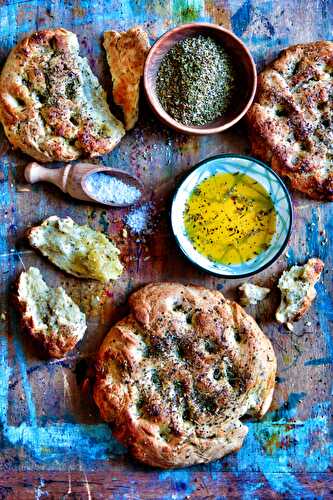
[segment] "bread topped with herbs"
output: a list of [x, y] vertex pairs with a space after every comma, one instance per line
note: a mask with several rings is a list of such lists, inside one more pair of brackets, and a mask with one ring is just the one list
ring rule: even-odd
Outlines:
[[102, 233], [93, 229], [86, 225], [78, 225], [71, 217], [61, 218], [57, 216], [51, 216], [38, 226], [33, 227], [26, 233], [31, 246], [37, 249], [55, 265], [64, 271], [79, 278], [90, 278], [106, 283], [119, 277], [122, 273], [123, 267], [119, 259], [120, 250]]
[[122, 108], [126, 131], [133, 128], [138, 119], [139, 103], [140, 81], [143, 74], [145, 61], [149, 51], [150, 47], [149, 39], [147, 34], [141, 27], [137, 26], [125, 32], [110, 31], [104, 32], [104, 47], [106, 51], [108, 63], [110, 68], [113, 84], [113, 94], [114, 102]]
[[250, 130], [253, 155], [271, 164], [272, 168], [280, 174], [288, 177], [293, 188], [302, 191], [314, 199], [333, 200], [333, 125], [332, 121], [333, 99], [333, 41], [318, 41], [288, 47], [259, 75], [257, 92], [255, 101], [247, 115]]
[[106, 94], [92, 72], [87, 60], [79, 56], [79, 44], [75, 34], [62, 28], [39, 31], [28, 36], [18, 43], [10, 53], [1, 74], [0, 81], [0, 118], [8, 138], [12, 145], [41, 162], [56, 161], [69, 161], [84, 157], [94, 157], [108, 153], [118, 144], [125, 132], [122, 124], [110, 112], [106, 99]]
[[324, 264], [320, 259], [314, 258], [310, 258], [307, 263], [302, 266], [293, 266], [288, 271], [284, 271], [278, 282], [278, 287], [281, 292], [281, 302], [276, 312], [276, 318], [279, 323], [286, 323], [292, 330], [292, 322], [297, 321], [307, 312], [316, 296], [315, 284], [319, 281]]
[[181, 467], [214, 460], [240, 448], [248, 430], [241, 420], [245, 414], [261, 418], [266, 413], [271, 403], [275, 382], [276, 360], [271, 343], [253, 319], [236, 303], [225, 299], [220, 292], [196, 286], [187, 286], [176, 283], [157, 283], [148, 285], [131, 295], [129, 300], [130, 314], [111, 328], [104, 341], [98, 354], [94, 397], [104, 420], [111, 423], [115, 436], [128, 447], [135, 458], [147, 464], [163, 468]]
[[16, 297], [18, 306], [22, 316], [22, 326], [44, 350], [50, 357], [61, 358], [70, 350], [74, 348], [78, 341], [82, 339], [86, 329], [86, 322], [85, 315], [67, 294], [63, 288], [59, 287], [54, 289], [47, 286], [40, 272], [37, 268], [31, 267], [26, 272], [22, 272], [18, 280]]

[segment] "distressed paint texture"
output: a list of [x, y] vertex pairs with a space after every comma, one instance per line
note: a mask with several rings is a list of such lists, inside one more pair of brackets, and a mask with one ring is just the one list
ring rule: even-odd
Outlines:
[[[77, 494], [79, 498], [183, 498], [187, 497], [246, 498], [327, 498], [330, 494], [332, 458], [332, 368], [333, 352], [332, 251], [330, 237], [333, 231], [331, 204], [319, 204], [293, 192], [295, 222], [288, 251], [272, 267], [250, 281], [271, 288], [282, 269], [309, 256], [320, 256], [325, 262], [325, 273], [318, 287], [318, 297], [308, 316], [298, 324], [292, 334], [271, 321], [279, 299], [276, 290], [261, 304], [250, 310], [272, 341], [278, 358], [277, 386], [271, 410], [261, 422], [248, 422], [249, 432], [243, 447], [239, 452], [214, 463], [177, 471], [156, 471], [144, 468], [128, 460], [125, 449], [116, 442], [108, 426], [101, 422], [93, 402], [89, 383], [95, 354], [110, 324], [124, 314], [126, 297], [135, 288], [150, 281], [169, 280], [198, 283], [222, 290], [227, 297], [235, 298], [238, 281], [225, 281], [205, 275], [185, 261], [172, 242], [168, 221], [169, 200], [182, 175], [203, 158], [223, 152], [249, 152], [245, 129], [242, 124], [223, 134], [202, 138], [180, 136], [162, 127], [143, 103], [138, 126], [127, 135], [116, 150], [101, 159], [104, 164], [125, 169], [138, 175], [145, 184], [151, 204], [152, 224], [148, 233], [141, 235], [123, 233], [127, 210], [108, 210], [73, 201], [49, 185], [26, 186], [23, 177], [23, 168], [27, 159], [10, 148], [0, 129], [0, 261], [1, 279], [0, 326], [0, 421], [1, 428], [0, 491], [2, 497], [35, 498], [51, 495]], [[137, 23], [144, 25], [153, 41], [167, 29], [183, 22], [201, 20], [217, 22], [232, 29], [250, 48], [260, 69], [282, 49], [290, 44], [331, 37], [333, 9], [329, 1], [306, 0], [299, 2], [289, 0], [269, 1], [235, 0], [65, 1], [52, 0], [18, 1], [0, 1], [0, 65], [11, 47], [27, 32], [48, 27], [62, 26], [77, 32], [83, 53], [109, 93], [111, 82], [101, 44], [102, 31], [110, 28], [125, 29]], [[33, 346], [20, 332], [17, 314], [10, 303], [10, 287], [20, 271], [30, 265], [38, 265], [49, 283], [63, 286], [87, 312], [89, 320], [88, 332], [79, 348], [62, 361], [41, 361]], [[70, 215], [79, 223], [86, 223], [110, 235], [120, 247], [127, 271], [112, 288], [105, 290], [98, 285], [66, 276], [29, 249], [23, 237], [26, 228], [53, 214], [61, 216]], [[88, 299], [91, 292], [103, 299], [98, 312]]]

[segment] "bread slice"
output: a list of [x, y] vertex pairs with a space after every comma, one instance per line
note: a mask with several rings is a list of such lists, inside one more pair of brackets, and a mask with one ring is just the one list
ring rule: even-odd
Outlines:
[[240, 294], [240, 302], [242, 306], [254, 305], [263, 300], [270, 292], [270, 288], [261, 287], [257, 285], [250, 283], [244, 283], [238, 287]]
[[113, 96], [115, 103], [121, 107], [123, 111], [126, 131], [132, 129], [137, 121], [138, 116], [140, 81], [143, 74], [144, 64], [149, 51], [150, 45], [147, 33], [138, 26], [132, 28], [126, 32], [109, 31], [104, 33], [104, 47], [106, 51], [108, 63], [110, 68], [113, 84]]
[[62, 219], [56, 216], [51, 216], [40, 225], [29, 230], [27, 235], [30, 243], [33, 247], [37, 249], [45, 256], [49, 258], [52, 263], [68, 273], [80, 278], [90, 278], [105, 282], [119, 277], [122, 272], [123, 267], [119, 260], [118, 256], [120, 252], [114, 244], [103, 234], [92, 229], [86, 225], [78, 225], [69, 217]]
[[64, 289], [60, 287], [54, 289], [47, 286], [40, 272], [37, 268], [31, 267], [25, 272], [21, 273], [18, 281], [17, 290], [17, 302], [22, 315], [22, 324], [50, 357], [61, 358], [70, 350], [74, 348], [77, 343], [83, 336], [86, 329], [86, 322], [85, 315], [66, 293]]
[[319, 279], [324, 266], [324, 263], [319, 259], [315, 258], [311, 258], [304, 266], [294, 266], [288, 271], [284, 271], [278, 282], [278, 287], [281, 291], [281, 302], [276, 312], [276, 320], [280, 323], [285, 323], [292, 329], [291, 323], [298, 320], [307, 312], [316, 296], [315, 285]]

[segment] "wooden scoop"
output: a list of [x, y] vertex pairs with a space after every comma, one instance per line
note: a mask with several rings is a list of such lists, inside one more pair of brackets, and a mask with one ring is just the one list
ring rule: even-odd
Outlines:
[[[126, 207], [138, 202], [143, 197], [143, 186], [140, 180], [136, 177], [124, 171], [117, 169], [112, 169], [98, 165], [86, 163], [78, 163], [74, 165], [68, 165], [62, 168], [58, 168], [54, 169], [46, 168], [36, 162], [31, 162], [26, 166], [24, 174], [27, 181], [32, 184], [42, 181], [49, 182], [57, 186], [65, 193], [67, 193], [74, 198], [81, 200], [100, 203], [106, 205], [116, 207]], [[128, 203], [121, 203], [101, 201], [86, 189], [86, 181], [89, 176], [98, 172], [102, 172], [118, 179], [130, 186], [137, 188], [141, 194], [134, 202]]]

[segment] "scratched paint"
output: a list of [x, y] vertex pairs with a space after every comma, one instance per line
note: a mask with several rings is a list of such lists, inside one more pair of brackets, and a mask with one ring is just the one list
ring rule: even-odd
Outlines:
[[204, 2], [200, 0], [185, 1], [181, 0], [173, 0], [172, 3], [173, 14], [178, 22], [184, 23], [191, 22], [196, 20], [202, 16], [204, 7]]
[[[30, 425], [24, 421], [19, 427], [9, 426], [7, 422], [8, 388], [11, 371], [8, 365], [8, 344], [5, 337], [0, 337], [0, 421], [3, 427], [4, 438], [12, 445], [24, 447], [42, 462], [44, 461], [60, 466], [64, 451], [68, 454], [84, 459], [109, 459], [113, 454], [118, 455], [124, 453], [124, 449], [112, 436], [110, 429], [106, 424], [90, 425], [76, 425], [61, 423], [42, 428], [36, 426], [36, 414], [31, 395], [29, 405]], [[31, 393], [31, 388], [25, 376], [23, 384], [27, 393]], [[21, 358], [24, 354], [20, 353]]]
[[[314, 498], [312, 491], [297, 478], [298, 471], [315, 480], [318, 473], [328, 471], [332, 461], [331, 412], [331, 387], [325, 388], [332, 379], [333, 342], [331, 334], [333, 310], [331, 273], [318, 284], [318, 296], [310, 315], [312, 327], [296, 326], [293, 335], [271, 323], [273, 308], [267, 312], [260, 304], [259, 311], [267, 315], [261, 326], [272, 340], [278, 357], [279, 374], [272, 410], [262, 422], [248, 422], [249, 431], [243, 447], [239, 452], [214, 463], [177, 471], [148, 472], [167, 498], [184, 498], [195, 493], [197, 486], [192, 479], [200, 472], [208, 490], [212, 482], [227, 490], [231, 477], [240, 478], [249, 473], [258, 473], [259, 481], [251, 485], [241, 481], [239, 498], [262, 498], [261, 490], [268, 484], [272, 492], [294, 498]], [[25, 32], [60, 24], [78, 33], [82, 51], [109, 92], [111, 84], [100, 42], [101, 32], [106, 29], [125, 29], [135, 23], [143, 24], [148, 30], [152, 42], [167, 29], [180, 23], [200, 20], [220, 22], [231, 27], [249, 47], [260, 67], [281, 49], [293, 43], [328, 37], [332, 20], [323, 3], [309, 1], [305, 18], [296, 2], [284, 6], [284, 2], [188, 0], [153, 1], [113, 0], [106, 2], [91, 0], [67, 3], [56, 0], [8, 2], [0, 7], [0, 57], [2, 61], [12, 46]], [[2, 429], [2, 458], [15, 456], [20, 468], [38, 470], [81, 470], [81, 463], [86, 470], [107, 469], [112, 476], [112, 460], [121, 459], [126, 452], [113, 437], [110, 428], [87, 411], [96, 412], [91, 401], [78, 404], [79, 414], [65, 406], [63, 413], [55, 412], [46, 423], [40, 416], [38, 379], [34, 370], [36, 362], [20, 333], [15, 311], [9, 308], [10, 336], [5, 322], [0, 322], [0, 421]], [[171, 245], [167, 218], [168, 202], [179, 177], [201, 159], [214, 154], [232, 151], [249, 152], [245, 129], [241, 127], [216, 137], [196, 138], [178, 136], [158, 123], [147, 108], [143, 105], [138, 127], [127, 135], [116, 150], [102, 159], [103, 164], [125, 169], [138, 175], [149, 189], [148, 199], [155, 202], [163, 214], [156, 228], [158, 236], [139, 244], [130, 235], [121, 248], [130, 248], [136, 261], [128, 262], [129, 273], [109, 293], [110, 305], [117, 310], [131, 290], [147, 280], [171, 279], [201, 283], [223, 290], [227, 297], [234, 293], [235, 283], [209, 278], [186, 264]], [[0, 262], [2, 290], [6, 289], [22, 266], [18, 257], [26, 264], [37, 262], [50, 272], [49, 266], [29, 250], [18, 251], [15, 246], [29, 221], [25, 204], [33, 207], [30, 216], [36, 221], [54, 213], [73, 216], [78, 222], [86, 222], [115, 238], [122, 232], [126, 210], [106, 214], [101, 208], [69, 203], [60, 193], [54, 194], [40, 185], [32, 193], [18, 192], [15, 185], [20, 177], [25, 160], [10, 152], [0, 131], [0, 203], [7, 209], [0, 214]], [[332, 270], [332, 247], [327, 235], [333, 234], [333, 225], [330, 206], [317, 204], [294, 194], [295, 225], [287, 255], [262, 277], [273, 282], [284, 267], [304, 261], [307, 255], [320, 256], [326, 263], [327, 269]], [[98, 345], [94, 337], [101, 339], [110, 323], [105, 312], [100, 323], [90, 317], [90, 335], [82, 347], [82, 359], [91, 357]], [[12, 395], [21, 392], [25, 411], [14, 425], [8, 417], [17, 410]], [[64, 374], [62, 391], [71, 391], [67, 378], [72, 372], [71, 362], [60, 366]], [[43, 497], [47, 490], [42, 479], [36, 486], [36, 497]], [[136, 485], [130, 484], [128, 491], [134, 498]], [[0, 308], [8, 309], [6, 293]], [[50, 376], [49, 394], [56, 389]], [[132, 477], [139, 477], [133, 464], [131, 471]], [[119, 492], [113, 498], [124, 498]], [[72, 398], [78, 397], [78, 387]]]
[[[280, 493], [298, 494], [305, 497], [310, 493], [295, 478], [290, 468], [290, 448], [292, 449], [294, 465], [293, 469], [305, 465], [305, 470], [313, 474], [320, 471], [325, 470], [329, 467], [333, 457], [333, 451], [328, 441], [328, 436], [330, 432], [330, 421], [329, 416], [331, 409], [331, 403], [325, 403], [325, 415], [311, 417], [306, 421], [299, 421], [296, 417], [296, 406], [282, 412], [285, 417], [278, 420], [266, 420], [262, 423], [250, 423], [250, 432], [247, 439], [247, 445], [238, 452], [238, 457], [239, 470], [252, 470], [251, 458], [255, 452], [257, 469], [263, 472], [273, 489]], [[313, 410], [313, 416], [320, 409], [316, 406]], [[310, 446], [314, 439], [317, 444], [315, 447]], [[267, 417], [274, 418], [274, 414]], [[273, 469], [275, 474], [270, 474]], [[252, 452], [249, 454], [249, 447]]]

